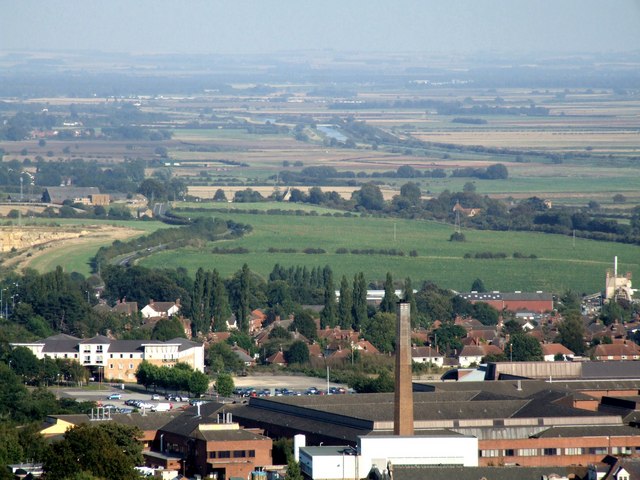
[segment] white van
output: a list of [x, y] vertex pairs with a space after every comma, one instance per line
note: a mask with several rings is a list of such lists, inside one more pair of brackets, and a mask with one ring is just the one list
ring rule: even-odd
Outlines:
[[170, 403], [159, 403], [157, 404], [152, 406], [150, 410], [153, 412], [165, 412], [171, 410], [174, 406]]

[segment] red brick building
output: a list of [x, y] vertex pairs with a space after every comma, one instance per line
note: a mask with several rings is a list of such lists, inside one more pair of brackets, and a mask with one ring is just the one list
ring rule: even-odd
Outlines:
[[521, 311], [529, 311], [537, 313], [542, 313], [554, 310], [553, 297], [550, 293], [538, 292], [532, 293], [515, 291], [514, 293], [489, 292], [479, 293], [481, 292], [460, 293], [459, 296], [473, 303], [480, 302], [487, 303], [499, 311], [506, 310], [514, 312]]
[[194, 408], [158, 429], [152, 452], [145, 452], [146, 465], [179, 470], [185, 475], [199, 474], [203, 478], [212, 475], [219, 479], [240, 478], [248, 478], [253, 470], [272, 464], [272, 440], [257, 430], [244, 429], [232, 420], [231, 414], [220, 410], [220, 404], [204, 404], [198, 411]]
[[595, 359], [604, 361], [609, 360], [619, 361], [624, 360], [636, 360], [640, 359], [640, 347], [632, 341], [624, 341], [618, 343], [618, 342], [611, 344], [601, 344], [596, 346], [593, 353]]

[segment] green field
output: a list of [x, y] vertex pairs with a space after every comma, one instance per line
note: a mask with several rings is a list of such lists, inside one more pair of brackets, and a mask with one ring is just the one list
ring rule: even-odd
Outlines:
[[[215, 216], [253, 225], [253, 232], [240, 239], [216, 244], [222, 247], [244, 247], [250, 251], [246, 254], [212, 254], [213, 243], [205, 249], [183, 249], [158, 253], [143, 259], [140, 264], [149, 267], [185, 267], [192, 273], [200, 267], [207, 269], [217, 268], [223, 276], [230, 276], [246, 262], [252, 270], [266, 276], [277, 262], [285, 266], [305, 265], [309, 267], [330, 265], [338, 279], [342, 274], [352, 277], [356, 272], [363, 271], [368, 281], [382, 280], [388, 270], [396, 280], [410, 276], [415, 283], [430, 279], [440, 286], [462, 291], [468, 290], [474, 278], [481, 278], [489, 289], [505, 291], [521, 290], [525, 291], [538, 290], [560, 292], [569, 288], [580, 292], [593, 293], [603, 288], [606, 269], [612, 265], [614, 256], [618, 255], [620, 271], [638, 271], [640, 265], [640, 251], [637, 246], [577, 239], [565, 236], [522, 232], [501, 232], [464, 230], [467, 241], [463, 243], [448, 242], [453, 226], [433, 222], [384, 218], [340, 218], [325, 216], [286, 216], [237, 214], [185, 211], [186, 216]], [[335, 254], [337, 248], [357, 249], [397, 249], [405, 252], [405, 256]], [[463, 258], [465, 253], [504, 252], [510, 258], [485, 260]], [[268, 253], [271, 248], [295, 248], [299, 253]], [[512, 259], [513, 252], [537, 255], [537, 259]], [[304, 248], [323, 248], [326, 254], [302, 254]], [[410, 250], [418, 251], [418, 257], [409, 257]]]
[[[75, 243], [57, 247], [50, 252], [33, 258], [29, 263], [29, 267], [41, 272], [54, 270], [59, 264], [66, 271], [75, 271], [87, 276], [91, 272], [90, 261], [100, 247], [112, 245], [113, 239], [106, 236], [85, 239], [80, 245]], [[140, 235], [148, 234], [160, 228], [167, 228], [165, 224], [158, 222], [126, 221], [107, 221], [80, 219], [56, 219], [52, 221], [48, 219], [31, 219], [28, 224], [87, 225], [111, 225], [139, 230]]]

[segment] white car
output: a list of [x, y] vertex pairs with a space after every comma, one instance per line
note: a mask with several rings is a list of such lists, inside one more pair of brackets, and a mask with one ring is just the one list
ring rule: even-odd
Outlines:
[[171, 410], [173, 407], [173, 405], [169, 403], [158, 403], [158, 404], [151, 407], [151, 411], [154, 412], [165, 412]]

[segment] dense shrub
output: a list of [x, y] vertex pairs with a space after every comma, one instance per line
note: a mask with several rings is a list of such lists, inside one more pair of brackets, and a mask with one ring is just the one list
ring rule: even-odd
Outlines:
[[249, 249], [242, 247], [228, 248], [218, 247], [214, 247], [216, 248], [212, 249], [212, 253], [217, 254], [244, 254], [249, 253]]
[[297, 253], [297, 250], [293, 248], [281, 248], [269, 247], [267, 251], [270, 253]]

